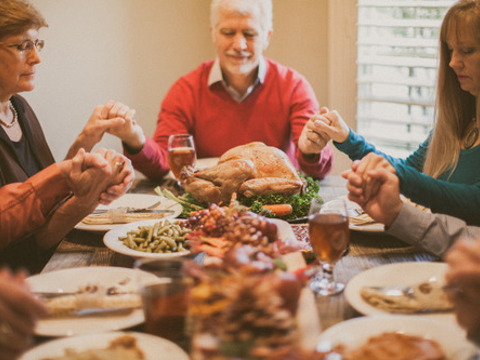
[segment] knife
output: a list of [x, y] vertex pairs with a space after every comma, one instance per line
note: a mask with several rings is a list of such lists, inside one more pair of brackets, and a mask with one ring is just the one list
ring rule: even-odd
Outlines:
[[77, 316], [81, 317], [88, 316], [114, 316], [127, 315], [134, 311], [138, 307], [120, 307], [116, 308], [89, 308], [79, 309], [66, 316]]
[[52, 315], [48, 316], [48, 319], [53, 319], [73, 317], [85, 317], [94, 316], [98, 317], [105, 316], [121, 316], [128, 315], [134, 311], [135, 309], [139, 309], [139, 307], [111, 307], [109, 308], [83, 308], [71, 311], [63, 314]]
[[34, 296], [46, 299], [50, 299], [58, 297], [74, 295], [78, 295], [80, 293], [76, 292], [66, 292], [62, 291], [58, 290], [60, 291], [35, 291], [31, 293], [34, 295]]
[[126, 213], [158, 213], [173, 214], [174, 212], [173, 210], [165, 209], [142, 209], [128, 208], [125, 208], [121, 209], [100, 209], [94, 210], [92, 214], [103, 214], [111, 212]]

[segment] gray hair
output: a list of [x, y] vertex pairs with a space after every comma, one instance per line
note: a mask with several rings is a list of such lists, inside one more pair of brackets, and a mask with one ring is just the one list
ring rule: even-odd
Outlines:
[[273, 29], [273, 11], [272, 0], [212, 0], [211, 5], [210, 22], [213, 29], [217, 26], [218, 22], [218, 16], [220, 8], [234, 9], [236, 11], [243, 14], [250, 11], [253, 6], [258, 6], [262, 20], [263, 27], [266, 34]]
[[10, 36], [18, 35], [28, 30], [33, 28], [38, 30], [42, 27], [47, 27], [48, 25], [44, 18], [36, 8], [30, 3], [24, 0], [0, 0], [0, 39]]

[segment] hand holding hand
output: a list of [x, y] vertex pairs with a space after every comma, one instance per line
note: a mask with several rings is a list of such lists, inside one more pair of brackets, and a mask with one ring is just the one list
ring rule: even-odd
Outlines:
[[299, 139], [298, 146], [300, 150], [303, 154], [319, 154], [326, 145], [330, 139], [327, 134], [322, 132], [318, 130], [315, 124], [316, 118], [322, 114], [327, 113], [328, 109], [322, 107], [318, 115], [314, 115], [305, 125], [303, 129]]
[[330, 111], [324, 107], [320, 113], [312, 117], [309, 121], [313, 121], [313, 125], [312, 131], [321, 134], [325, 134], [326, 138], [331, 139], [336, 142], [341, 143], [345, 142], [349, 135], [350, 129], [342, 118], [337, 111]]
[[446, 273], [445, 278], [450, 289], [446, 292], [452, 302], [453, 302], [458, 322], [462, 326], [467, 330], [469, 337], [478, 343], [480, 342], [480, 308], [478, 305], [480, 301], [480, 239], [475, 240], [469, 239], [459, 239], [444, 257], [449, 266], [449, 271]]
[[124, 124], [126, 120], [120, 115], [112, 116], [111, 109], [117, 104], [110, 100], [104, 105], [98, 105], [94, 110], [79, 136], [80, 140], [76, 139], [80, 146], [89, 151], [93, 148], [94, 145], [101, 141], [105, 132], [109, 131], [110, 129], [119, 127]]
[[368, 171], [377, 169], [382, 168], [394, 174], [396, 172], [394, 167], [383, 157], [374, 153], [369, 153], [358, 162], [355, 163], [355, 172], [361, 176], [363, 180], [362, 184], [363, 188], [363, 192], [364, 200], [367, 202], [371, 195], [377, 193], [379, 188], [381, 184], [379, 181], [373, 181]]
[[[80, 149], [67, 166], [66, 168], [61, 167], [62, 172], [65, 177], [75, 196], [80, 199], [84, 199], [90, 202], [98, 201], [101, 192], [103, 192], [110, 183], [113, 175], [113, 169], [111, 163], [108, 162], [100, 152], [105, 150], [101, 149], [94, 153], [86, 153], [84, 149]], [[59, 163], [60, 167], [65, 162]]]
[[58, 163], [59, 167], [77, 198], [93, 206], [99, 202], [103, 204], [108, 204], [122, 195], [129, 189], [134, 179], [134, 172], [130, 160], [113, 150], [100, 149], [92, 153], [87, 153], [81, 148], [73, 159]]
[[25, 281], [26, 274], [22, 273], [18, 273], [12, 274], [7, 268], [0, 270], [0, 359], [5, 360], [10, 360], [17, 359], [19, 355], [30, 347], [33, 341], [33, 332], [37, 319], [46, 315], [46, 310], [41, 302], [32, 296]]
[[130, 160], [124, 156], [113, 151], [105, 151], [103, 148], [96, 151], [108, 162], [109, 162], [113, 170], [113, 175], [110, 183], [106, 190], [100, 194], [100, 204], [107, 205], [113, 201], [126, 193], [131, 186], [135, 178], [134, 170]]
[[104, 106], [108, 111], [107, 118], [110, 119], [123, 118], [124, 122], [120, 123], [116, 123], [109, 127], [106, 131], [111, 134], [118, 137], [123, 142], [131, 149], [137, 151], [141, 150], [141, 149], [145, 143], [145, 136], [142, 128], [138, 124], [135, 119], [136, 111], [119, 102], [111, 101]]
[[399, 187], [399, 180], [397, 176], [390, 171], [382, 167], [370, 170], [366, 174], [368, 177], [373, 190], [370, 191], [368, 197], [365, 196], [365, 174], [356, 171], [361, 161], [357, 161], [352, 164], [352, 169], [343, 173], [342, 176], [348, 180], [347, 187], [349, 193], [348, 198], [361, 206], [367, 214], [371, 216], [374, 220], [389, 226], [391, 225], [398, 215], [403, 205], [400, 198]]

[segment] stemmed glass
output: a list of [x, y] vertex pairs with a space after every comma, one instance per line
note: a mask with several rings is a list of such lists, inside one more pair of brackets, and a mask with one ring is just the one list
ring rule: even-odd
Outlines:
[[341, 199], [334, 200], [325, 204], [321, 198], [314, 198], [311, 203], [308, 217], [310, 241], [319, 265], [315, 274], [310, 281], [310, 286], [313, 291], [319, 295], [324, 296], [333, 295], [339, 293], [343, 290], [345, 285], [342, 283], [334, 281], [333, 274], [334, 267], [336, 263], [343, 255], [348, 245], [350, 236], [348, 218], [346, 204], [345, 200]]
[[174, 134], [169, 136], [168, 143], [168, 160], [169, 166], [176, 179], [179, 184], [179, 176], [181, 171], [183, 167], [188, 165], [195, 166], [196, 162], [196, 151], [193, 136], [189, 134]]

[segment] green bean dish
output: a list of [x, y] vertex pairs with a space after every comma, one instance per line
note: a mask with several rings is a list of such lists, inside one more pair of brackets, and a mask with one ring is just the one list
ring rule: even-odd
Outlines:
[[192, 229], [187, 228], [182, 221], [171, 221], [167, 219], [157, 222], [151, 226], [139, 226], [137, 230], [133, 230], [128, 232], [125, 237], [119, 237], [119, 240], [123, 242], [124, 245], [133, 250], [151, 253], [171, 253], [189, 251], [188, 246], [186, 242], [185, 235], [189, 233]]

